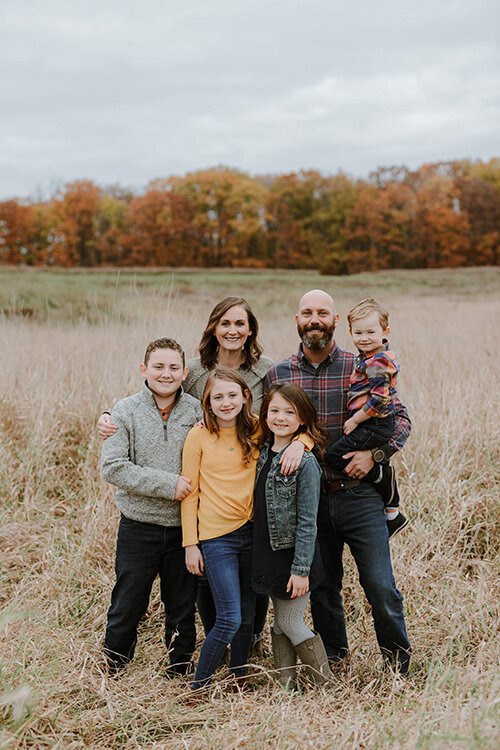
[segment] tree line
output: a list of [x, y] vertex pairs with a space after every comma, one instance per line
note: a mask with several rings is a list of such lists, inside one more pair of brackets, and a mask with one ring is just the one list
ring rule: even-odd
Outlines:
[[101, 188], [89, 179], [66, 183], [49, 201], [6, 200], [0, 203], [0, 263], [71, 267], [130, 266], [246, 267], [255, 268], [313, 268], [332, 275], [393, 268], [432, 268], [498, 264], [500, 239], [500, 157], [484, 162], [467, 160], [426, 164], [413, 171], [405, 167], [382, 167], [371, 173], [368, 179], [353, 179], [342, 172], [329, 177], [312, 170], [272, 176], [251, 177], [239, 171], [222, 167], [152, 181], [141, 195], [117, 186]]

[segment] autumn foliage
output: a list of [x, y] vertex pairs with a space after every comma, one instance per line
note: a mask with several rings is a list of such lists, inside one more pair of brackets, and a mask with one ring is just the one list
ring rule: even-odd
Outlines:
[[154, 180], [140, 196], [116, 186], [104, 190], [87, 179], [67, 184], [49, 202], [39, 203], [12, 199], [0, 203], [0, 262], [10, 264], [47, 265], [67, 267], [150, 266], [316, 268], [325, 273], [344, 274], [391, 268], [432, 268], [499, 264], [500, 239], [500, 158], [484, 162], [461, 161], [426, 164], [414, 171], [402, 167], [380, 168], [366, 180], [355, 180], [342, 173], [327, 177], [314, 170], [276, 176], [252, 177], [235, 170], [219, 168]]

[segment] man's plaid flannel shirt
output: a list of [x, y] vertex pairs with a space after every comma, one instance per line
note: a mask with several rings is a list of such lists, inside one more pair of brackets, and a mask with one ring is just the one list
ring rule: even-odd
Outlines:
[[[340, 349], [335, 343], [328, 357], [315, 368], [304, 355], [301, 345], [297, 353], [270, 368], [265, 378], [265, 389], [269, 390], [274, 384], [292, 382], [300, 386], [310, 397], [317, 411], [319, 423], [328, 429], [333, 442], [341, 437], [343, 424], [347, 417], [347, 408], [346, 403], [351, 374], [354, 367], [355, 355]], [[396, 398], [395, 421], [395, 432], [388, 446], [387, 454], [392, 454], [403, 448], [411, 429], [411, 423], [405, 407]], [[340, 477], [322, 463], [323, 475], [330, 480]]]

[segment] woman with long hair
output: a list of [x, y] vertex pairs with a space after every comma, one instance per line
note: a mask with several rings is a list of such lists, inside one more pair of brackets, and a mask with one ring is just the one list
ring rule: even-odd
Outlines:
[[190, 394], [200, 399], [209, 375], [217, 366], [235, 370], [244, 379], [252, 394], [254, 412], [258, 414], [263, 396], [263, 381], [268, 370], [274, 363], [272, 359], [262, 354], [262, 348], [258, 339], [259, 328], [257, 319], [246, 300], [240, 297], [229, 296], [217, 303], [210, 314], [198, 347], [199, 356], [188, 360], [187, 365], [189, 373], [183, 388]]
[[[186, 364], [189, 371], [183, 390], [201, 400], [205, 386], [210, 375], [218, 366], [236, 371], [244, 380], [252, 395], [252, 410], [258, 414], [263, 398], [263, 385], [265, 376], [268, 370], [274, 363], [272, 359], [262, 354], [262, 348], [258, 339], [259, 328], [257, 319], [245, 298], [230, 295], [217, 303], [210, 314], [198, 347], [199, 356], [188, 360]], [[198, 589], [197, 607], [206, 634], [210, 631], [214, 625], [216, 613], [214, 601], [206, 578], [201, 576]], [[255, 616], [253, 628], [252, 647], [258, 654], [261, 650], [268, 607], [268, 595], [257, 595], [255, 602]]]

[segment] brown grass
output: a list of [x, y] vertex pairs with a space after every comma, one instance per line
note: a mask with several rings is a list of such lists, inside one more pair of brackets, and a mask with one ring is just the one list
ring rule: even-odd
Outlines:
[[[0, 410], [1, 569], [0, 746], [8, 748], [178, 748], [215, 750], [221, 748], [329, 749], [334, 748], [494, 748], [498, 746], [498, 555], [500, 367], [498, 273], [492, 268], [497, 295], [412, 287], [410, 274], [402, 291], [396, 287], [380, 297], [391, 311], [392, 341], [402, 363], [400, 391], [414, 419], [414, 432], [401, 460], [401, 490], [413, 526], [392, 544], [396, 578], [405, 598], [409, 633], [416, 653], [408, 681], [382, 672], [369, 612], [350, 562], [347, 566], [345, 595], [352, 655], [349, 667], [328, 691], [304, 687], [298, 695], [284, 695], [269, 678], [270, 658], [264, 659], [253, 690], [241, 695], [225, 694], [223, 674], [210, 701], [194, 708], [187, 705], [188, 684], [182, 680], [167, 682], [162, 675], [161, 605], [156, 587], [148, 618], [142, 624], [136, 658], [119, 681], [106, 678], [99, 667], [102, 636], [113, 577], [113, 557], [117, 515], [110, 490], [100, 481], [97, 468], [99, 446], [94, 423], [101, 408], [140, 386], [137, 364], [149, 339], [167, 334], [178, 338], [193, 352], [212, 303], [222, 295], [206, 292], [196, 296], [136, 289], [126, 323], [121, 313], [103, 315], [100, 322], [5, 319], [0, 328], [2, 358]], [[279, 358], [297, 346], [292, 317], [299, 277], [289, 286], [279, 275], [260, 292], [240, 286], [226, 291], [247, 294], [261, 321], [265, 351]], [[342, 315], [367, 289], [352, 284], [337, 296]], [[344, 322], [337, 340], [350, 348]], [[322, 286], [332, 290], [331, 280], [323, 279]]]

